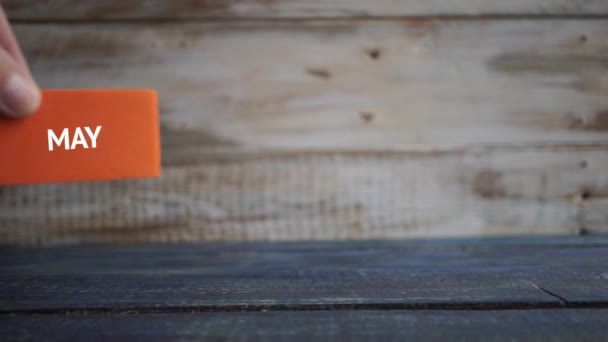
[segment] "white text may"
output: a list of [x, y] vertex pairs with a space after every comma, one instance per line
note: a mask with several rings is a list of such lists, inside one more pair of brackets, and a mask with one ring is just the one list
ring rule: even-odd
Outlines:
[[73, 150], [80, 146], [82, 148], [88, 149], [89, 148], [97, 148], [97, 139], [102, 128], [102, 126], [97, 126], [94, 132], [88, 126], [83, 128], [89, 138], [87, 139], [83, 133], [83, 129], [79, 127], [75, 129], [71, 137], [69, 128], [64, 128], [58, 138], [57, 134], [52, 129], [48, 129], [47, 133], [48, 135], [48, 150], [53, 152], [55, 145], [58, 147], [62, 147], [66, 150]]

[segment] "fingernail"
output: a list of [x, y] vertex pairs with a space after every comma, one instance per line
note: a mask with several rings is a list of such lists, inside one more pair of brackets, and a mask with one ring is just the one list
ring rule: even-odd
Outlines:
[[33, 82], [29, 80], [17, 73], [13, 73], [9, 77], [0, 93], [0, 106], [4, 114], [16, 117], [23, 116], [31, 113], [37, 109], [40, 103], [40, 92]]

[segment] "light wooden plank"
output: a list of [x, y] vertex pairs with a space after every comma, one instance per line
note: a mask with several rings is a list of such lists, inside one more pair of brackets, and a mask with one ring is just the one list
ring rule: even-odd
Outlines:
[[424, 310], [408, 311], [402, 310], [380, 311], [292, 311], [270, 312], [216, 312], [194, 313], [112, 315], [54, 315], [8, 316], [0, 317], [0, 334], [15, 340], [32, 340], [61, 339], [95, 341], [118, 340], [183, 340], [202, 339], [250, 341], [288, 340], [293, 341], [328, 340], [337, 341], [418, 340], [433, 341], [457, 340], [478, 341], [508, 341], [515, 340], [538, 341], [605, 341], [605, 328], [608, 323], [608, 309], [580, 309], [574, 310], [548, 309], [544, 310], [494, 310], [474, 311]]
[[411, 237], [535, 234], [594, 234], [607, 232], [605, 217], [608, 188], [608, 155], [604, 146], [554, 147], [545, 148], [504, 148], [445, 153], [363, 152], [255, 153], [224, 157], [217, 153], [189, 155], [182, 160], [178, 150], [165, 149], [166, 162], [161, 179], [4, 187], [0, 189], [0, 236], [3, 244], [58, 244], [92, 242], [243, 240], [361, 239]]
[[608, 26], [605, 20], [388, 20], [302, 21], [230, 23], [98, 24], [39, 24], [15, 25], [37, 79], [45, 87], [152, 87], [160, 90], [164, 176], [155, 180], [0, 188], [0, 234], [3, 244], [49, 244], [91, 242], [385, 238], [424, 236], [539, 234], [543, 233], [592, 234], [607, 231], [608, 110], [607, 77]]
[[301, 21], [274, 23], [216, 23], [16, 25], [16, 31], [31, 62], [34, 75], [44, 87], [80, 88], [103, 87], [144, 87], [159, 89], [163, 130], [200, 147], [258, 147], [291, 149], [314, 148], [381, 149], [523, 143], [608, 142], [608, 27], [606, 20], [396, 21]]
[[116, 19], [143, 19], [204, 18], [295, 18], [405, 16], [469, 15], [595, 15], [608, 14], [608, 4], [602, 0], [511, 0], [507, 1], [495, 0], [454, 0], [450, 1], [434, 0], [419, 1], [415, 0], [373, 0], [275, 0], [271, 1], [249, 0], [232, 1], [228, 0], [151, 0], [102, 1], [88, 0], [59, 0], [49, 1], [27, 0], [4, 0], [2, 4], [7, 9], [9, 16], [15, 19], [38, 20], [77, 19], [81, 20]]

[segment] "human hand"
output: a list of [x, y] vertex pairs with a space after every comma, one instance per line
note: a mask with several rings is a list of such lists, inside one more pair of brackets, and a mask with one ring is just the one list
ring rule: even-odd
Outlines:
[[39, 107], [41, 100], [41, 95], [38, 87], [32, 77], [26, 61], [21, 51], [4, 12], [0, 5], [0, 115], [12, 117], [20, 117], [31, 113]]

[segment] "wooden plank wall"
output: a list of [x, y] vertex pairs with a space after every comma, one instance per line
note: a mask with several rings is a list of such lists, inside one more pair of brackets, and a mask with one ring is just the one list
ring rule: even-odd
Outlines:
[[0, 188], [0, 243], [7, 245], [39, 245], [110, 242], [340, 239], [531, 234], [595, 234], [608, 232], [608, 2], [601, 0], [434, 1], [302, 0], [178, 1], [8, 0], [3, 3], [39, 84], [47, 88], [142, 87], [159, 89], [163, 146], [163, 175], [161, 179], [6, 187]]

